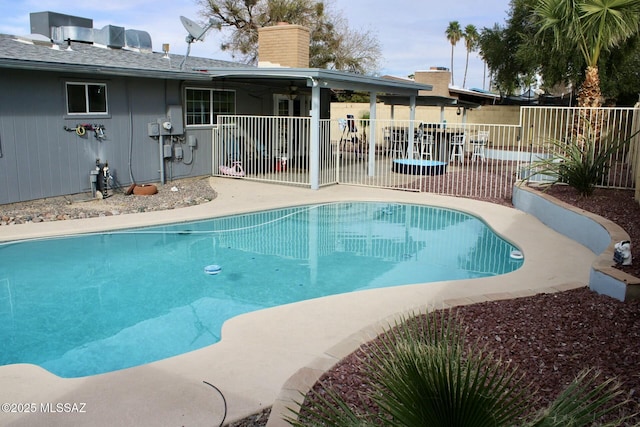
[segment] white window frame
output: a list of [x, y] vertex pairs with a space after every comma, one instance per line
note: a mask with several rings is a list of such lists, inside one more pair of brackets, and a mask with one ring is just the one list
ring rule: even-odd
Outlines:
[[[236, 91], [231, 89], [222, 89], [202, 87], [193, 86], [185, 87], [184, 101], [185, 127], [201, 127], [205, 126], [208, 127], [217, 125], [217, 115], [236, 115], [237, 101]], [[209, 92], [209, 100], [208, 123], [189, 123], [190, 118], [189, 101], [187, 94], [189, 90]], [[215, 111], [214, 106], [215, 106], [215, 102], [214, 98], [216, 93], [223, 93], [221, 92], [232, 93], [233, 95], [233, 111]]]

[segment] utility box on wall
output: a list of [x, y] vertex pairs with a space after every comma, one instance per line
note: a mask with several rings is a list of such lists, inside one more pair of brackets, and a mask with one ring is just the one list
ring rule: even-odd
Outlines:
[[152, 123], [148, 123], [148, 136], [152, 137], [156, 137], [160, 135], [160, 123], [156, 123], [150, 122]]
[[165, 144], [163, 147], [163, 157], [166, 158], [170, 158], [173, 156], [172, 149], [172, 145], [170, 144]]
[[183, 113], [181, 105], [167, 105], [167, 119], [171, 124], [171, 130], [161, 129], [164, 135], [184, 135]]

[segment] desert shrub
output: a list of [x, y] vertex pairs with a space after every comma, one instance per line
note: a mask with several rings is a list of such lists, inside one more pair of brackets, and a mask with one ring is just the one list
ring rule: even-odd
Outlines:
[[608, 173], [612, 155], [630, 143], [635, 134], [623, 140], [617, 140], [610, 136], [601, 136], [599, 132], [591, 126], [590, 121], [584, 120], [585, 125], [581, 134], [574, 135], [567, 141], [554, 139], [549, 141], [551, 149], [551, 156], [533, 162], [530, 169], [530, 173], [524, 178], [525, 182], [534, 176], [539, 174], [550, 176], [554, 179], [550, 184], [564, 183], [574, 188], [583, 196], [587, 197], [592, 195], [597, 185], [605, 184]]
[[[622, 393], [614, 379], [599, 381], [598, 374], [590, 370], [583, 371], [545, 411], [531, 415], [529, 409], [535, 402], [535, 391], [515, 367], [498, 359], [477, 345], [467, 345], [458, 319], [449, 311], [441, 311], [441, 315], [425, 315], [405, 319], [374, 342], [365, 361], [368, 396], [378, 409], [375, 413], [366, 404], [361, 408], [352, 408], [331, 388], [312, 392], [313, 397], [287, 420], [292, 426], [396, 426], [400, 427], [425, 426], [469, 427], [480, 426], [589, 426], [601, 417], [620, 406], [611, 401]], [[620, 425], [620, 420], [616, 420], [612, 425]]]

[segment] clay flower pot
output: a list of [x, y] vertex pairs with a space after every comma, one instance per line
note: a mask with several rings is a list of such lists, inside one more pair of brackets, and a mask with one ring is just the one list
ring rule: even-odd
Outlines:
[[145, 184], [141, 185], [136, 185], [133, 189], [133, 194], [136, 195], [152, 195], [157, 193], [158, 191], [156, 186], [152, 184]]

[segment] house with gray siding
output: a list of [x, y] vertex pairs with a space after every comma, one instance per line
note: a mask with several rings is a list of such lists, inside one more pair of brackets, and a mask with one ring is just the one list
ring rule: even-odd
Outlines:
[[[125, 188], [132, 183], [165, 183], [173, 179], [209, 175], [218, 168], [212, 159], [215, 132], [220, 115], [311, 117], [311, 144], [318, 144], [319, 121], [330, 117], [330, 90], [335, 89], [364, 90], [376, 97], [378, 93], [398, 95], [414, 100], [419, 90], [429, 90], [430, 86], [334, 71], [307, 68], [303, 53], [301, 62], [290, 64], [277, 58], [278, 52], [292, 52], [287, 46], [265, 47], [264, 52], [275, 52], [276, 57], [266, 59], [257, 67], [226, 61], [172, 54], [165, 45], [162, 52], [153, 51], [151, 36], [144, 32], [110, 25], [94, 30], [92, 20], [49, 12], [31, 13], [31, 33], [28, 37], [0, 34], [0, 204], [95, 191], [102, 181], [96, 178], [96, 170], [104, 171], [106, 165], [112, 179], [108, 185]], [[299, 44], [300, 26], [285, 26], [282, 31], [295, 30], [294, 42]], [[287, 37], [268, 34], [273, 43], [287, 43]], [[320, 164], [312, 159], [307, 163], [312, 176]], [[312, 157], [317, 150], [307, 149], [297, 154]], [[306, 42], [308, 65], [308, 40], [302, 39], [302, 52]]]

